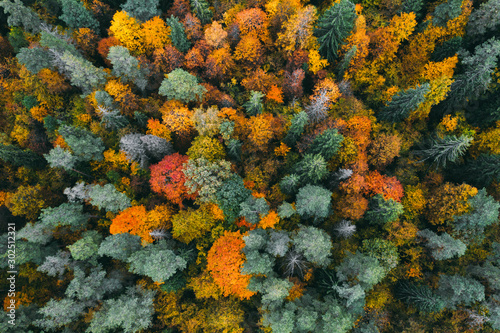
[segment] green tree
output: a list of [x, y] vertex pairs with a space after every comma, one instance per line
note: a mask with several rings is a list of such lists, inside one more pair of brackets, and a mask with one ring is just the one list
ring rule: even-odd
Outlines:
[[305, 127], [309, 121], [307, 113], [303, 111], [301, 111], [294, 115], [291, 121], [291, 124], [285, 137], [283, 141], [289, 146], [293, 146], [296, 142], [301, 136], [304, 131]]
[[346, 258], [342, 262], [336, 269], [337, 273], [337, 277], [340, 282], [346, 282], [354, 280], [366, 291], [370, 290], [373, 286], [381, 281], [386, 276], [386, 271], [377, 258], [367, 255], [366, 255], [358, 251], [354, 254], [348, 253]]
[[458, 304], [462, 305], [469, 306], [476, 302], [485, 300], [485, 289], [483, 285], [476, 280], [458, 275], [441, 275], [440, 278], [437, 293], [444, 301], [447, 308], [454, 310]]
[[74, 156], [71, 152], [58, 146], [52, 149], [51, 149], [49, 153], [43, 155], [51, 168], [55, 168], [60, 167], [68, 171], [73, 170], [71, 171], [79, 172], [78, 170], [74, 169], [75, 165], [79, 160], [78, 157]]
[[489, 1], [482, 3], [479, 8], [473, 10], [468, 20], [467, 31], [468, 36], [476, 37], [480, 35], [483, 35], [491, 31], [495, 31], [500, 23], [500, 3], [495, 0], [489, 0]]
[[88, 220], [91, 216], [88, 214], [83, 212], [83, 205], [78, 203], [64, 203], [59, 206], [55, 207], [50, 207], [42, 209], [42, 211], [39, 217], [39, 224], [40, 224], [50, 229], [55, 229], [62, 226], [70, 226], [71, 230], [75, 231], [84, 229], [87, 225]]
[[228, 223], [233, 223], [240, 215], [240, 204], [246, 200], [251, 194], [251, 191], [249, 189], [245, 188], [244, 183], [242, 178], [236, 174], [234, 174], [229, 178], [223, 181], [220, 187], [215, 194], [216, 202], [221, 209], [223, 210], [225, 219]]
[[362, 246], [362, 252], [379, 260], [380, 265], [388, 272], [392, 269], [396, 267], [399, 261], [399, 254], [396, 246], [392, 242], [378, 238], [372, 239], [367, 239], [363, 241]]
[[297, 211], [301, 216], [306, 218], [310, 217], [314, 217], [316, 220], [325, 218], [329, 215], [331, 202], [331, 198], [332, 192], [322, 187], [318, 186], [310, 185], [306, 185], [300, 189], [297, 195], [296, 200], [296, 207]]
[[35, 153], [28, 149], [24, 150], [16, 146], [12, 145], [8, 145], [0, 144], [0, 159], [8, 163], [12, 164], [16, 166], [23, 166], [31, 168], [44, 167], [45, 163], [44, 159]]
[[319, 154], [324, 157], [325, 160], [329, 160], [337, 153], [344, 138], [341, 134], [338, 133], [337, 129], [327, 129], [319, 135], [315, 137], [314, 141], [313, 141], [308, 150], [309, 153], [314, 154]]
[[109, 299], [104, 301], [102, 306], [99, 311], [95, 312], [88, 328], [85, 333], [105, 333], [118, 330], [125, 333], [132, 333], [146, 329], [150, 327], [152, 323], [152, 317], [154, 313], [154, 296], [156, 291], [143, 289], [139, 286], [135, 287], [129, 287], [125, 293], [115, 299]]
[[59, 18], [66, 23], [68, 27], [75, 29], [84, 28], [89, 28], [99, 33], [99, 23], [96, 18], [92, 16], [91, 12], [84, 7], [83, 3], [77, 0], [61, 0], [62, 14]]
[[107, 237], [102, 241], [98, 250], [98, 254], [102, 256], [106, 255], [114, 259], [125, 261], [130, 257], [130, 255], [141, 249], [141, 240], [140, 236], [134, 235], [127, 233], [119, 233]]
[[112, 293], [121, 289], [122, 285], [119, 278], [111, 276], [107, 278], [107, 273], [100, 264], [95, 267], [92, 267], [87, 275], [84, 270], [77, 266], [74, 269], [73, 273], [74, 277], [69, 284], [65, 292], [66, 296], [70, 298], [75, 298], [79, 301], [83, 302], [87, 305], [91, 305], [96, 304], [104, 298], [104, 295]]
[[325, 11], [323, 15], [319, 18], [318, 25], [314, 32], [320, 44], [319, 53], [331, 62], [335, 61], [337, 57], [337, 52], [342, 44], [344, 39], [348, 37], [354, 27], [356, 16], [354, 4], [348, 0], [342, 0], [339, 2], [335, 3]]
[[400, 91], [393, 96], [390, 102], [388, 102], [386, 107], [382, 110], [379, 116], [381, 120], [387, 121], [392, 123], [399, 122], [407, 118], [411, 112], [415, 111], [425, 99], [425, 95], [429, 92], [430, 86], [427, 82], [421, 85], [418, 85], [414, 88], [410, 88], [404, 91]]
[[462, 134], [458, 139], [455, 135], [447, 135], [443, 137], [432, 138], [426, 143], [427, 148], [416, 151], [415, 154], [421, 157], [421, 162], [428, 161], [432, 164], [436, 164], [436, 168], [441, 167], [446, 167], [446, 162], [456, 162], [465, 152], [472, 143], [473, 138]]
[[434, 312], [439, 312], [445, 307], [445, 303], [442, 298], [437, 295], [427, 286], [417, 286], [413, 284], [407, 282], [403, 282], [398, 285], [397, 292], [397, 297], [402, 300], [406, 302], [415, 306], [420, 311], [429, 313]]
[[161, 14], [161, 11], [158, 9], [159, 5], [159, 0], [127, 0], [121, 7], [128, 15], [137, 19], [140, 21], [145, 22], [152, 18]]
[[94, 261], [96, 257], [102, 237], [97, 231], [93, 230], [89, 230], [82, 234], [82, 238], [77, 241], [71, 245], [68, 246], [72, 257], [76, 260], [89, 260]]
[[77, 127], [66, 125], [62, 125], [58, 130], [59, 134], [64, 138], [64, 140], [71, 149], [76, 157], [83, 161], [88, 161], [92, 160], [101, 161], [103, 158], [103, 151], [105, 150], [105, 146], [101, 138], [97, 137], [87, 130]]
[[464, 179], [467, 183], [471, 184], [477, 187], [483, 187], [488, 186], [494, 181], [500, 181], [500, 155], [496, 154], [491, 155], [487, 154], [482, 154], [474, 160], [467, 160], [464, 166], [459, 169], [457, 167], [457, 172], [460, 179]]
[[422, 17], [422, 13], [421, 12], [424, 7], [424, 1], [422, 0], [404, 0], [400, 10], [403, 13], [407, 13], [414, 12], [416, 16], [417, 21], [418, 20]]
[[31, 33], [35, 34], [39, 32], [42, 21], [33, 9], [24, 6], [22, 0], [2, 0], [0, 3], [0, 7], [3, 7], [4, 12], [9, 15], [7, 19], [7, 24], [11, 27], [22, 26], [27, 31]]
[[209, 7], [209, 3], [207, 1], [203, 0], [190, 0], [191, 5], [191, 9], [192, 11], [201, 22], [202, 25], [205, 25], [211, 22], [213, 14]]
[[197, 200], [201, 203], [216, 202], [216, 194], [223, 182], [232, 176], [230, 162], [223, 160], [219, 160], [212, 163], [203, 157], [195, 160], [190, 160], [187, 162], [183, 171], [186, 177], [185, 186], [189, 189], [190, 193], [198, 193], [199, 197]]
[[177, 255], [172, 251], [164, 240], [160, 240], [157, 244], [151, 244], [138, 251], [131, 254], [127, 260], [130, 272], [150, 277], [154, 282], [162, 282], [167, 280], [173, 276], [178, 270], [182, 270], [186, 268], [187, 262], [185, 259]]
[[43, 307], [39, 309], [39, 312], [44, 318], [34, 321], [34, 325], [47, 330], [53, 330], [60, 329], [74, 321], [81, 315], [85, 308], [85, 305], [81, 302], [66, 298], [59, 300], [50, 299]]
[[44, 261], [42, 265], [38, 266], [37, 271], [43, 272], [52, 277], [57, 277], [61, 278], [66, 270], [72, 264], [72, 260], [70, 258], [70, 253], [66, 251], [58, 251], [56, 255], [52, 256], [47, 256]]
[[146, 169], [151, 161], [155, 162], [160, 160], [164, 157], [173, 153], [173, 148], [171, 143], [162, 138], [150, 134], [144, 135], [137, 133], [129, 133], [120, 138], [120, 148], [126, 155], [128, 160], [137, 162], [142, 168]]
[[111, 46], [109, 50], [107, 58], [113, 66], [113, 75], [120, 78], [121, 82], [134, 82], [143, 92], [147, 84], [147, 80], [146, 76], [149, 74], [149, 70], [146, 68], [141, 68], [137, 59], [131, 55], [128, 49], [122, 46]]
[[280, 218], [286, 218], [290, 217], [296, 213], [296, 212], [295, 208], [289, 203], [285, 202], [278, 207], [278, 211], [277, 211]]
[[308, 154], [310, 153], [304, 155], [303, 159], [295, 165], [294, 172], [299, 176], [301, 184], [316, 184], [325, 178], [328, 174], [327, 163], [324, 157], [320, 154]]
[[240, 203], [240, 216], [243, 216], [248, 223], [255, 224], [259, 222], [261, 218], [265, 216], [269, 211], [269, 206], [265, 198], [256, 198], [250, 194], [246, 200]]
[[303, 254], [306, 260], [320, 267], [325, 267], [329, 265], [331, 261], [330, 257], [331, 253], [332, 242], [330, 237], [324, 230], [310, 226], [302, 226], [293, 237], [293, 243], [296, 251]]
[[298, 189], [300, 184], [300, 178], [299, 176], [295, 174], [291, 174], [284, 177], [283, 178], [279, 183], [281, 191], [286, 194], [291, 195], [295, 193]]
[[69, 75], [71, 84], [81, 89], [84, 96], [88, 95], [94, 90], [101, 88], [106, 83], [107, 73], [101, 68], [96, 67], [89, 61], [83, 58], [74, 55], [67, 51], [66, 51], [61, 55], [56, 55], [64, 67], [64, 69]]
[[426, 238], [426, 247], [430, 249], [432, 257], [436, 260], [445, 260], [450, 259], [454, 257], [459, 257], [465, 254], [467, 247], [462, 241], [453, 238], [447, 233], [442, 233], [440, 236], [430, 230], [426, 229], [418, 232], [417, 234], [421, 237]]
[[106, 184], [103, 186], [97, 184], [91, 186], [88, 190], [87, 195], [90, 202], [93, 206], [96, 206], [100, 209], [104, 209], [111, 212], [117, 213], [131, 206], [131, 200], [123, 193], [117, 191], [114, 185], [110, 184]]
[[372, 224], [380, 224], [380, 225], [397, 220], [399, 216], [403, 213], [404, 209], [402, 204], [392, 199], [385, 200], [382, 194], [378, 194], [371, 198], [369, 205], [369, 210], [365, 214], [365, 219], [369, 221]]
[[25, 65], [28, 70], [34, 74], [37, 74], [41, 70], [45, 68], [53, 68], [49, 50], [39, 47], [28, 48], [22, 47], [19, 51], [16, 56], [16, 57], [21, 64]]
[[455, 232], [463, 237], [467, 240], [483, 240], [484, 228], [498, 222], [500, 203], [496, 201], [493, 197], [488, 195], [485, 188], [479, 190], [475, 196], [468, 200], [471, 208], [470, 212], [454, 217], [453, 227]]
[[170, 39], [172, 40], [172, 44], [181, 52], [184, 53], [188, 51], [191, 47], [190, 43], [187, 39], [183, 24], [179, 22], [178, 18], [171, 15], [171, 17], [166, 19], [166, 24], [171, 28]]
[[167, 97], [168, 100], [175, 99], [187, 103], [193, 101], [200, 101], [206, 91], [206, 88], [199, 84], [196, 76], [192, 75], [185, 71], [179, 68], [177, 68], [168, 74], [166, 78], [163, 80], [159, 89], [159, 94]]
[[249, 100], [244, 104], [243, 105], [248, 115], [253, 116], [255, 116], [263, 112], [263, 103], [262, 99], [265, 95], [262, 92], [258, 91], [253, 91], [253, 90], [249, 93], [251, 93]]
[[437, 6], [432, 14], [433, 17], [432, 20], [433, 25], [438, 26], [446, 26], [447, 22], [452, 19], [458, 17], [462, 11], [461, 7], [462, 3], [462, 0], [448, 0], [448, 1]]

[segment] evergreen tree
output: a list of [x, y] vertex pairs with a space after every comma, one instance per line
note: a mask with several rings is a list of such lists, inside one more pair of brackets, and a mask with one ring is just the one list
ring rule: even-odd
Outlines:
[[107, 237], [102, 241], [98, 250], [98, 254], [101, 256], [105, 255], [118, 260], [126, 261], [130, 255], [141, 249], [141, 240], [140, 236], [134, 235], [127, 233], [119, 233]]
[[[295, 165], [294, 171], [298, 175], [301, 184], [316, 184], [322, 180], [326, 177], [328, 173], [327, 164], [324, 157], [320, 154], [305, 154], [303, 159]], [[324, 146], [325, 150], [328, 150], [328, 148]], [[315, 146], [319, 148], [321, 147]]]
[[171, 15], [171, 17], [166, 19], [166, 24], [170, 27], [171, 31], [170, 36], [172, 43], [180, 52], [184, 53], [188, 51], [191, 47], [190, 43], [187, 39], [183, 24], [179, 22], [178, 18]]
[[336, 268], [337, 272], [337, 277], [340, 282], [347, 282], [355, 279], [365, 291], [369, 290], [386, 276], [386, 270], [380, 264], [377, 258], [367, 255], [366, 255], [358, 251], [355, 254], [349, 253], [342, 263]]
[[68, 72], [71, 84], [81, 89], [85, 96], [91, 93], [93, 90], [101, 88], [106, 83], [107, 73], [101, 68], [94, 67], [92, 63], [85, 59], [74, 55], [67, 51], [66, 51], [61, 55], [57, 55], [64, 67], [64, 71]]
[[122, 285], [121, 280], [116, 276], [106, 277], [107, 273], [100, 264], [95, 267], [92, 267], [87, 275], [80, 267], [76, 266], [73, 272], [74, 277], [69, 284], [65, 292], [66, 296], [71, 298], [75, 298], [88, 306], [92, 306], [96, 304], [104, 298], [104, 295], [109, 294], [121, 289]]
[[336, 225], [334, 229], [336, 233], [337, 233], [339, 237], [348, 238], [350, 238], [356, 231], [356, 227], [351, 221], [345, 220], [343, 220], [336, 224]]
[[433, 17], [432, 20], [433, 25], [438, 26], [446, 26], [448, 21], [457, 17], [461, 14], [462, 10], [461, 8], [462, 0], [448, 0], [448, 1], [437, 6], [432, 14]]
[[418, 232], [418, 235], [426, 239], [426, 245], [431, 251], [431, 256], [436, 260], [445, 260], [450, 259], [454, 257], [459, 257], [465, 254], [467, 247], [462, 241], [454, 239], [447, 233], [443, 233], [439, 236], [430, 230], [426, 229]]
[[310, 226], [302, 226], [293, 237], [294, 250], [302, 254], [307, 261], [321, 267], [327, 267], [331, 261], [330, 257], [331, 253], [332, 242], [330, 236], [324, 230]]
[[456, 162], [459, 157], [463, 155], [472, 142], [473, 138], [465, 135], [459, 137], [448, 135], [443, 137], [431, 138], [427, 144], [428, 148], [417, 151], [416, 154], [421, 157], [421, 162], [429, 160], [431, 164], [436, 164], [436, 168], [441, 167], [446, 167], [446, 162]]
[[339, 134], [337, 129], [328, 129], [316, 137], [310, 146], [308, 152], [312, 154], [319, 154], [324, 157], [325, 161], [331, 159], [338, 151], [344, 138], [341, 134]]
[[66, 251], [58, 251], [57, 255], [51, 256], [46, 256], [44, 263], [37, 268], [37, 271], [43, 272], [52, 277], [57, 277], [61, 278], [66, 270], [71, 265], [72, 261], [70, 258], [70, 253]]
[[303, 217], [314, 217], [316, 221], [327, 217], [330, 211], [331, 199], [332, 192], [331, 192], [324, 188], [319, 186], [310, 185], [306, 185], [300, 189], [297, 195], [296, 202], [296, 206], [297, 212]]
[[407, 118], [411, 112], [415, 111], [419, 106], [425, 99], [425, 95], [429, 92], [430, 86], [427, 82], [426, 84], [418, 85], [414, 88], [410, 88], [404, 91], [401, 91], [394, 95], [391, 100], [387, 105], [381, 112], [379, 117], [382, 120], [394, 123], [399, 122]]
[[240, 204], [240, 216], [243, 216], [248, 223], [255, 224], [259, 222], [261, 218], [265, 216], [269, 211], [269, 206], [264, 198], [256, 198], [250, 194], [247, 199]]
[[223, 160], [212, 162], [210, 162], [203, 157], [195, 160], [190, 160], [187, 162], [183, 171], [186, 177], [185, 186], [189, 189], [190, 193], [198, 193], [199, 198], [197, 199], [199, 203], [203, 203], [214, 202], [216, 199], [216, 193], [224, 181], [232, 176], [230, 162]]
[[289, 146], [293, 146], [296, 142], [301, 136], [304, 131], [304, 129], [307, 124], [309, 120], [307, 113], [303, 111], [301, 111], [292, 117], [290, 128], [289, 126], [288, 132], [283, 141]]
[[223, 210], [225, 219], [229, 223], [233, 223], [240, 215], [240, 204], [244, 202], [251, 194], [251, 191], [245, 188], [242, 178], [235, 174], [230, 178], [224, 181], [221, 186], [218, 190], [216, 194], [216, 201], [219, 207]]
[[125, 4], [121, 5], [122, 8], [128, 15], [137, 19], [140, 21], [145, 22], [152, 18], [161, 14], [161, 11], [158, 9], [159, 5], [159, 0], [127, 0]]
[[84, 28], [89, 28], [99, 33], [99, 22], [92, 16], [91, 12], [84, 7], [83, 3], [77, 0], [61, 0], [62, 14], [59, 18], [66, 23], [68, 27], [75, 29]]
[[177, 68], [168, 74], [166, 78], [163, 80], [159, 89], [159, 94], [167, 97], [168, 100], [175, 99], [187, 103], [194, 101], [198, 101], [202, 99], [205, 92], [206, 92], [206, 88], [199, 84], [196, 76], [192, 75], [185, 71], [179, 68]]
[[496, 0], [489, 0], [489, 1], [482, 3], [479, 8], [473, 10], [468, 20], [467, 31], [467, 35], [473, 37], [486, 34], [488, 32], [495, 31], [500, 24], [500, 3]]
[[77, 241], [71, 245], [67, 246], [70, 251], [72, 258], [76, 260], [89, 260], [95, 263], [95, 258], [96, 258], [100, 243], [102, 241], [102, 237], [97, 231], [93, 230], [89, 230], [82, 234], [82, 238]]
[[65, 298], [58, 300], [50, 299], [43, 307], [39, 309], [39, 312], [44, 318], [34, 321], [34, 325], [47, 330], [53, 330], [60, 329], [66, 325], [71, 323], [79, 317], [85, 308], [85, 305], [81, 302], [76, 301], [72, 299]]
[[372, 239], [367, 239], [363, 241], [362, 252], [379, 260], [380, 265], [388, 272], [392, 269], [396, 267], [399, 261], [399, 256], [397, 248], [392, 242], [378, 238]]
[[392, 199], [385, 200], [382, 194], [378, 194], [371, 198], [369, 206], [369, 210], [365, 213], [365, 219], [369, 221], [372, 224], [384, 224], [395, 221], [402, 214], [404, 209], [402, 204]]
[[91, 204], [98, 207], [100, 209], [104, 209], [111, 212], [117, 213], [131, 206], [131, 200], [123, 193], [117, 191], [114, 185], [110, 184], [106, 184], [103, 186], [95, 184], [97, 185], [92, 185], [88, 190], [87, 194]]
[[437, 312], [441, 311], [445, 307], [445, 303], [442, 298], [436, 295], [429, 287], [425, 286], [418, 286], [405, 282], [398, 284], [397, 293], [398, 298], [404, 301], [417, 307], [418, 310], [429, 313], [433, 312]]
[[98, 106], [99, 115], [101, 116], [101, 123], [108, 129], [114, 130], [118, 130], [129, 125], [129, 122], [125, 116], [121, 115], [120, 111], [116, 110], [109, 110], [101, 106]]
[[400, 10], [402, 14], [403, 13], [407, 13], [414, 12], [416, 16], [417, 21], [418, 20], [422, 17], [422, 13], [421, 12], [424, 6], [424, 1], [422, 0], [404, 0]]
[[28, 7], [24, 7], [22, 0], [2, 0], [0, 3], [0, 7], [3, 7], [4, 12], [9, 15], [7, 19], [7, 23], [9, 27], [22, 26], [28, 32], [35, 34], [39, 32], [42, 21], [34, 10]]
[[320, 45], [319, 53], [333, 63], [337, 57], [337, 52], [343, 42], [344, 39], [348, 37], [354, 27], [356, 17], [355, 6], [350, 0], [342, 0], [339, 2], [335, 3], [329, 8], [325, 12], [319, 19], [317, 28], [316, 28], [314, 33], [317, 38]]
[[476, 302], [485, 300], [485, 289], [483, 285], [476, 280], [458, 275], [441, 275], [440, 278], [437, 293], [444, 301], [446, 305], [446, 307], [453, 310], [456, 309], [456, 305], [462, 305], [469, 306]]
[[300, 178], [299, 176], [295, 174], [285, 176], [280, 182], [279, 184], [282, 192], [288, 195], [291, 195], [295, 193], [298, 189], [300, 185]]
[[354, 45], [347, 51], [341, 61], [338, 65], [336, 69], [337, 76], [341, 81], [343, 78], [345, 73], [348, 69], [351, 62], [357, 51], [357, 47], [358, 46]]
[[19, 51], [16, 56], [16, 57], [21, 64], [25, 65], [28, 70], [34, 74], [37, 74], [41, 70], [45, 68], [52, 69], [52, 62], [51, 57], [49, 51], [40, 47], [26, 48], [22, 47]]
[[296, 213], [296, 211], [294, 207], [290, 203], [284, 202], [278, 207], [278, 211], [277, 211], [280, 218], [286, 218], [290, 217]]
[[27, 150], [23, 150], [18, 147], [12, 145], [8, 145], [0, 144], [0, 160], [12, 164], [16, 166], [23, 166], [31, 168], [38, 168], [43, 167], [45, 164], [45, 160], [35, 153], [28, 149]]
[[81, 230], [86, 228], [88, 220], [91, 216], [88, 214], [83, 212], [83, 205], [79, 203], [64, 203], [56, 207], [50, 207], [42, 209], [41, 213], [39, 216], [39, 224], [40, 224], [49, 229], [55, 229], [62, 226], [70, 226], [70, 229], [73, 231]]
[[432, 61], [438, 62], [443, 60], [449, 57], [451, 57], [458, 53], [463, 44], [463, 40], [461, 36], [457, 36], [450, 39], [435, 47], [435, 48], [431, 56]]
[[250, 98], [243, 106], [248, 114], [252, 116], [256, 116], [257, 114], [261, 114], [263, 109], [263, 104], [262, 99], [265, 95], [262, 92], [258, 91], [253, 91], [252, 89]]
[[96, 136], [92, 133], [84, 129], [78, 127], [63, 125], [58, 130], [59, 134], [63, 137], [65, 142], [71, 149], [76, 157], [83, 161], [88, 161], [92, 160], [101, 161], [103, 158], [103, 151], [105, 150], [105, 146], [101, 138]]
[[122, 46], [112, 46], [109, 50], [107, 58], [113, 66], [113, 75], [120, 78], [121, 82], [134, 82], [143, 92], [147, 84], [147, 79], [146, 77], [149, 71], [145, 68], [141, 68], [137, 59], [131, 55], [128, 49]]
[[473, 185], [477, 187], [483, 187], [488, 186], [494, 181], [500, 181], [500, 155], [481, 154], [477, 159], [473, 160], [468, 160], [463, 167], [459, 170], [461, 178], [465, 178], [468, 183]]
[[265, 247], [266, 252], [276, 257], [284, 257], [287, 252], [291, 243], [291, 240], [287, 232], [282, 230], [274, 231], [276, 230], [269, 230], [269, 239]]
[[191, 9], [192, 11], [200, 21], [202, 25], [205, 25], [211, 22], [213, 14], [209, 7], [209, 3], [207, 1], [203, 0], [190, 0], [191, 5]]

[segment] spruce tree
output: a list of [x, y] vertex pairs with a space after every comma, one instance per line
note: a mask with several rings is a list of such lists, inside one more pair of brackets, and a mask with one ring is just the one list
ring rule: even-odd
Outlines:
[[166, 24], [171, 28], [170, 38], [172, 41], [172, 43], [180, 52], [184, 53], [188, 51], [191, 46], [190, 42], [187, 39], [183, 24], [179, 20], [178, 18], [171, 15], [171, 17], [166, 19]]
[[207, 24], [210, 23], [212, 18], [213, 14], [209, 7], [209, 3], [207, 1], [203, 0], [190, 0], [192, 12], [196, 15], [200, 21], [202, 25], [202, 26]]
[[401, 91], [394, 95], [391, 100], [387, 105], [381, 112], [379, 116], [380, 119], [386, 121], [394, 123], [399, 122], [403, 120], [408, 117], [410, 113], [416, 110], [419, 106], [425, 99], [425, 96], [429, 90], [430, 85], [427, 83], [420, 85], [418, 85], [414, 88], [410, 88], [404, 91]]
[[457, 138], [456, 136], [447, 135], [442, 138], [439, 137], [435, 138], [431, 138], [428, 144], [428, 148], [414, 152], [421, 157], [421, 162], [426, 161], [436, 165], [436, 168], [441, 167], [446, 167], [446, 162], [456, 162], [466, 151], [472, 142], [473, 138], [468, 136], [463, 135]]

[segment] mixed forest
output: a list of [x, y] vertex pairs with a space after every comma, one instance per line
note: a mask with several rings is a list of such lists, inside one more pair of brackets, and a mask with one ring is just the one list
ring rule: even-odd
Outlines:
[[[500, 332], [500, 0], [491, 0], [45, 0], [0, 0], [0, 246], [1, 332], [126, 333], [260, 332], [265, 333], [428, 333]], [[9, 291], [8, 225], [15, 225], [16, 295]]]

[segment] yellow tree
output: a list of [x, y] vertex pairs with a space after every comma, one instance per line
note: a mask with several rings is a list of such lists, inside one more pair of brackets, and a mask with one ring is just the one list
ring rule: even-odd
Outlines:
[[117, 11], [114, 15], [109, 29], [112, 33], [120, 42], [124, 46], [133, 54], [139, 54], [144, 53], [144, 34], [141, 30], [141, 25], [135, 18], [131, 17], [124, 11]]

